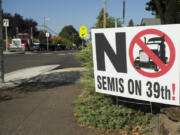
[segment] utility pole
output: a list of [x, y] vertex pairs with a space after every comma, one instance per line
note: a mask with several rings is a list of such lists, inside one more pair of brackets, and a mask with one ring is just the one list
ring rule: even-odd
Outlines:
[[49, 39], [50, 33], [48, 32], [46, 32], [47, 44], [47, 51], [49, 51]]
[[19, 32], [19, 28], [17, 26], [16, 28], [16, 37], [18, 37]]
[[103, 27], [106, 28], [106, 0], [104, 0], [104, 20]]
[[47, 18], [43, 17], [43, 30], [45, 33], [45, 27], [46, 27], [45, 23], [46, 19]]
[[33, 27], [31, 27], [31, 38], [33, 44]]
[[123, 0], [123, 25], [125, 22], [125, 0]]
[[2, 33], [2, 0], [0, 0], [0, 83], [3, 83], [4, 81], [4, 71], [3, 58], [3, 51], [2, 40], [3, 42]]

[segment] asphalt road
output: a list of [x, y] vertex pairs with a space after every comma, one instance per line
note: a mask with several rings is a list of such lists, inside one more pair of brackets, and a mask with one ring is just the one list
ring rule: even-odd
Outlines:
[[28, 52], [25, 54], [16, 54], [18, 53], [6, 54], [4, 56], [4, 72], [7, 73], [17, 70], [25, 68], [37, 66], [48, 65], [59, 64], [60, 66], [60, 68], [79, 67], [81, 66], [80, 62], [76, 59], [75, 54], [79, 52], [74, 50], [69, 50], [67, 51], [47, 52], [42, 52], [34, 53]]

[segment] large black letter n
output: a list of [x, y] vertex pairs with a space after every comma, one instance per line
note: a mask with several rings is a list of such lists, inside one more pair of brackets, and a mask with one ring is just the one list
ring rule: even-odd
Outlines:
[[105, 53], [106, 53], [117, 72], [126, 73], [127, 73], [127, 69], [126, 54], [126, 36], [124, 32], [122, 33], [116, 33], [116, 54], [114, 51], [107, 40], [103, 33], [96, 33], [95, 35], [96, 49], [97, 65], [97, 69], [103, 71], [105, 71]]

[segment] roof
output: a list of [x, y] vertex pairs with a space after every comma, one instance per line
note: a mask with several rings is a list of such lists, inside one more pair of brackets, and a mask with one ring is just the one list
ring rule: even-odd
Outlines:
[[141, 22], [141, 25], [147, 25], [145, 26], [150, 25], [160, 25], [161, 23], [160, 19], [156, 18], [143, 18]]

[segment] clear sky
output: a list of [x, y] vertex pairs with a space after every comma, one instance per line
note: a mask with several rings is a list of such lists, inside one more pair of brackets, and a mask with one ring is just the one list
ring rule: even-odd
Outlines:
[[[78, 31], [81, 26], [81, 25], [85, 25], [88, 29], [93, 26], [94, 26], [97, 20], [96, 19], [103, 5], [104, 0], [2, 0], [2, 7], [4, 11], [12, 14], [17, 13], [21, 15], [25, 18], [31, 18], [38, 22], [39, 25], [42, 25], [44, 16], [47, 18], [46, 23], [49, 27], [58, 33], [60, 32], [62, 28], [66, 25], [73, 25]], [[130, 19], [134, 19], [133, 20], [136, 24], [140, 24], [142, 18], [152, 18], [151, 12], [146, 11], [145, 8], [145, 3], [150, 0], [126, 0], [126, 23], [128, 23]], [[107, 11], [109, 15], [115, 17], [122, 18], [122, 6], [123, 0], [107, 0]]]

